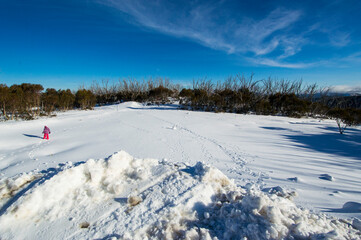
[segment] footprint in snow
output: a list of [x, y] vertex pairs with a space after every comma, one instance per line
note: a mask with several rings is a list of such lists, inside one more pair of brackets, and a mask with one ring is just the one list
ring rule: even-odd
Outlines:
[[331, 175], [327, 174], [321, 174], [319, 178], [320, 179], [330, 181], [334, 181], [334, 179]]
[[295, 177], [291, 178], [287, 178], [288, 181], [297, 182], [295, 183], [299, 182], [299, 178], [298, 177]]

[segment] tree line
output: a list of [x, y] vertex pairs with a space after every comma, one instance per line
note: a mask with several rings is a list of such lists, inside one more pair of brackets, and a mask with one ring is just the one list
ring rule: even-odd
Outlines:
[[9, 87], [4, 84], [0, 84], [0, 108], [1, 112], [0, 116], [5, 120], [22, 119], [30, 120], [40, 116], [51, 115], [55, 110], [64, 111], [76, 108], [86, 109], [90, 109], [94, 107], [96, 103], [96, 97], [90, 90], [84, 89], [80, 89], [74, 93], [70, 90], [56, 90], [52, 88], [44, 89], [42, 85], [38, 84], [23, 83], [19, 85], [15, 84]]
[[361, 124], [361, 114], [359, 98], [331, 97], [328, 88], [320, 88], [315, 84], [305, 85], [301, 80], [295, 81], [271, 79], [255, 80], [253, 76], [236, 75], [218, 83], [205, 79], [194, 80], [191, 87], [183, 87], [178, 84], [173, 84], [168, 78], [160, 78], [144, 80], [128, 79], [123, 79], [115, 83], [110, 83], [109, 80], [104, 80], [99, 83], [95, 81], [87, 90], [84, 86], [75, 92], [68, 90], [56, 90], [52, 88], [44, 89], [42, 85], [25, 83], [8, 87], [4, 84], [0, 84], [0, 105], [2, 119], [32, 119], [42, 115], [50, 115], [55, 111], [64, 111], [75, 108], [86, 109], [92, 109], [96, 104], [101, 105], [127, 101], [136, 101], [148, 104], [165, 104], [176, 101], [180, 103], [181, 108], [191, 110], [204, 111], [270, 115], [278, 115], [294, 117], [301, 117], [306, 116], [332, 118], [336, 120], [341, 134], [347, 126]]

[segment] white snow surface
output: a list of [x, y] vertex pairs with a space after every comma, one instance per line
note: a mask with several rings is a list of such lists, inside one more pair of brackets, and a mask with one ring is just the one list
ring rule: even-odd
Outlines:
[[[93, 111], [72, 111], [58, 114], [56, 118], [44, 118], [32, 121], [0, 122], [0, 239], [265, 239], [361, 239], [361, 128], [349, 128], [344, 135], [339, 134], [333, 121], [308, 118], [296, 119], [283, 117], [192, 112], [178, 109], [177, 105], [161, 106], [145, 106], [132, 102], [112, 106], [98, 107]], [[41, 139], [41, 131], [45, 124], [52, 130], [49, 141]]]

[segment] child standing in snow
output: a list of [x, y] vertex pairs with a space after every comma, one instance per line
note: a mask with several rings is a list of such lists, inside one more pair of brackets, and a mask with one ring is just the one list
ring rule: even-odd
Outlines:
[[49, 134], [51, 133], [49, 128], [46, 126], [45, 125], [43, 132], [44, 136], [43, 139], [45, 139], [49, 140]]

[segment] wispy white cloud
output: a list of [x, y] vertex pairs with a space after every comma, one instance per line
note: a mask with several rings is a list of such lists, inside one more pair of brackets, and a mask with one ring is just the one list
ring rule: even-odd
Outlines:
[[344, 57], [339, 58], [339, 62], [350, 63], [361, 63], [361, 51], [357, 52], [356, 52]]
[[246, 44], [247, 48], [257, 55], [264, 55], [269, 53], [273, 51], [280, 46], [286, 49], [294, 49], [294, 43], [290, 44], [293, 41], [289, 41], [292, 37], [286, 29], [299, 20], [302, 13], [299, 11], [278, 8], [273, 11], [266, 17], [258, 21], [252, 20], [253, 19], [244, 20], [236, 31], [238, 39], [244, 39], [244, 43]]
[[312, 26], [312, 31], [317, 31], [326, 35], [328, 39], [330, 45], [336, 47], [343, 47], [348, 45], [351, 41], [351, 36], [350, 32], [337, 30], [341, 28], [342, 27], [336, 26], [331, 26], [330, 27], [328, 23], [321, 22], [317, 23]]
[[313, 66], [321, 66], [331, 68], [348, 68], [351, 66], [360, 66], [361, 62], [361, 51], [344, 56], [338, 56], [334, 57], [324, 60], [319, 61]]
[[252, 58], [247, 58], [248, 61], [254, 64], [259, 65], [263, 65], [273, 67], [286, 68], [297, 69], [311, 67], [317, 65], [317, 63], [288, 63], [277, 60], [271, 59], [269, 58], [256, 57]]
[[351, 40], [350, 39], [350, 33], [344, 32], [334, 32], [329, 34], [330, 43], [334, 46], [341, 47], [343, 47], [349, 44]]
[[174, 6], [168, 1], [138, 1], [124, 0], [120, 1], [110, 0], [96, 0], [99, 2], [113, 7], [133, 17], [136, 23], [170, 35], [192, 39], [206, 46], [214, 49], [223, 50], [229, 53], [246, 52], [250, 52], [256, 55], [264, 55], [270, 53], [280, 46], [288, 51], [287, 56], [297, 51], [290, 49], [297, 49], [294, 44], [290, 44], [292, 36], [288, 36], [287, 28], [300, 19], [302, 13], [298, 11], [279, 8], [275, 9], [262, 19], [258, 20], [243, 17], [239, 19], [235, 19], [229, 16], [222, 16], [222, 20], [219, 19], [219, 10], [224, 7], [222, 2], [214, 3], [193, 3], [187, 4], [181, 9], [174, 10], [178, 6]]
[[[179, 5], [170, 1], [158, 0], [151, 1], [145, 0], [133, 1], [135, 0], [93, 0], [99, 3], [107, 5], [131, 16], [133, 23], [165, 34], [189, 39], [207, 47], [218, 50], [224, 51], [230, 54], [238, 54], [254, 64], [288, 68], [302, 68], [311, 66], [315, 64], [293, 63], [287, 63], [287, 59], [297, 54], [309, 41], [305, 36], [311, 32], [316, 31], [327, 31], [322, 29], [321, 24], [315, 24], [302, 32], [294, 30], [295, 26], [301, 21], [304, 14], [302, 10], [294, 10], [278, 7], [271, 11], [262, 18], [256, 19], [242, 16], [240, 12], [237, 16], [230, 14], [224, 1], [207, 1], [203, 4], [198, 1], [186, 1]], [[335, 46], [344, 46], [348, 44], [350, 35], [340, 32], [330, 37], [331, 44]]]

